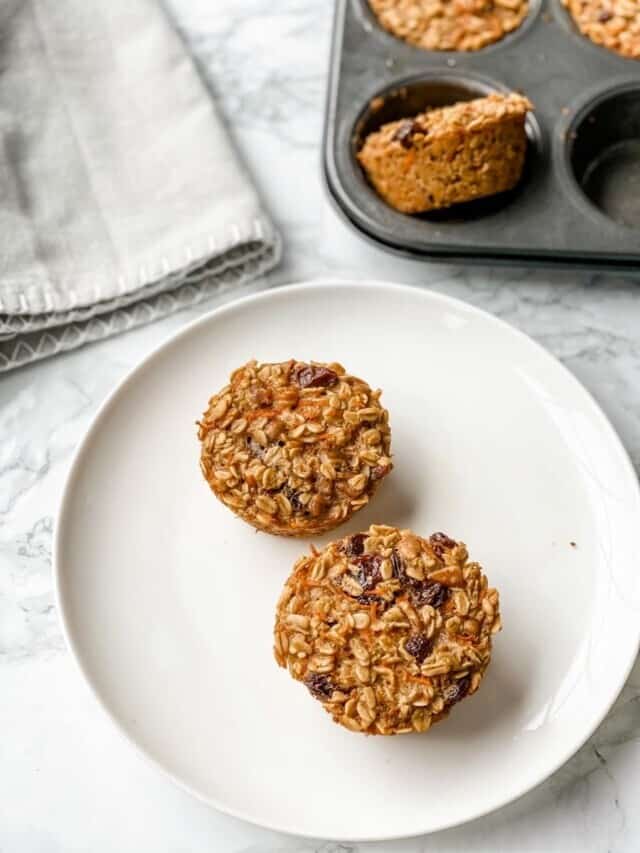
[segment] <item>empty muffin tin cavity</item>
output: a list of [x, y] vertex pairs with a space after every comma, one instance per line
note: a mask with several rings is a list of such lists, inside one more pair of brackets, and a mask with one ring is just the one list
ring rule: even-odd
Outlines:
[[[468, 76], [443, 74], [409, 79], [379, 92], [370, 100], [355, 123], [352, 138], [352, 155], [354, 168], [360, 171], [371, 193], [375, 193], [375, 189], [370, 186], [356, 159], [356, 155], [368, 135], [376, 131], [385, 124], [404, 118], [411, 118], [429, 109], [448, 106], [458, 102], [472, 100], [496, 92], [505, 92], [506, 88], [494, 82]], [[489, 215], [504, 207], [525, 189], [541, 144], [540, 128], [532, 116], [527, 118], [526, 127], [528, 141], [527, 154], [522, 177], [517, 186], [510, 191], [460, 204], [448, 208], [412, 216], [425, 221], [453, 224]]]
[[634, 228], [640, 228], [640, 82], [601, 95], [582, 108], [570, 126], [567, 136], [567, 158], [571, 175], [584, 194], [595, 207], [618, 224]]

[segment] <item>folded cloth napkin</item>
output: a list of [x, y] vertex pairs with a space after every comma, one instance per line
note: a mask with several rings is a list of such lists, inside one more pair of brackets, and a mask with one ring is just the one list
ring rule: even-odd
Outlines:
[[0, 372], [149, 321], [198, 301], [224, 286], [242, 283], [272, 267], [279, 260], [280, 242], [247, 175], [235, 155], [205, 87], [162, 7], [152, 0], [110, 0], [100, 3], [78, 0], [4, 0], [0, 5]]

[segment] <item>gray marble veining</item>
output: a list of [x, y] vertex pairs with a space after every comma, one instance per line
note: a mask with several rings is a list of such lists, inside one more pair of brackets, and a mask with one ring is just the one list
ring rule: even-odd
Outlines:
[[[636, 805], [640, 790], [640, 667], [636, 667], [610, 715], [584, 748], [545, 784], [510, 807], [469, 825], [422, 839], [376, 846], [308, 842], [280, 836], [217, 814], [178, 791], [146, 765], [119, 738], [84, 688], [64, 647], [55, 612], [51, 574], [53, 519], [70, 457], [98, 405], [123, 374], [171, 332], [232, 295], [225, 294], [207, 304], [132, 333], [5, 376], [0, 382], [0, 839], [1, 851], [127, 851], [222, 850], [262, 852], [288, 851], [336, 853], [374, 849], [397, 851], [574, 851], [625, 853], [640, 850], [640, 819]], [[636, 466], [640, 471], [640, 282], [578, 273], [426, 264], [395, 258], [363, 242], [335, 214], [322, 191], [319, 152], [332, 8], [325, 0], [216, 0], [171, 0], [169, 7], [179, 29], [190, 46], [251, 172], [284, 235], [284, 262], [269, 278], [246, 287], [243, 292], [326, 275], [384, 278], [423, 285], [470, 302], [521, 328], [558, 356], [597, 398], [618, 430]]]

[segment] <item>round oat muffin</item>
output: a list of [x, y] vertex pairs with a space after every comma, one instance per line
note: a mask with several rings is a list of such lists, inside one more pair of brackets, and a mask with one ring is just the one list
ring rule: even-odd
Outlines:
[[562, 0], [569, 11], [581, 32], [593, 42], [629, 58], [640, 59], [640, 4], [635, 0]]
[[389, 414], [379, 403], [381, 391], [374, 391], [362, 380], [347, 374], [341, 365], [290, 361], [266, 365], [251, 361], [231, 374], [229, 384], [212, 397], [199, 425], [202, 471], [213, 492], [231, 510], [258, 529], [287, 537], [317, 534], [336, 527], [369, 502], [380, 482], [391, 471]]
[[528, 0], [369, 0], [370, 5], [381, 26], [395, 36], [426, 50], [441, 51], [475, 51], [500, 40], [507, 34], [519, 27], [528, 14]]
[[466, 546], [439, 532], [424, 539], [407, 530], [373, 524], [367, 532], [348, 536], [298, 560], [277, 604], [274, 654], [279, 665], [286, 667], [295, 679], [302, 681], [335, 721], [353, 731], [386, 735], [425, 731], [448, 714], [454, 704], [476, 691], [490, 661], [492, 635], [501, 629], [498, 592], [490, 588], [479, 564], [469, 561]]

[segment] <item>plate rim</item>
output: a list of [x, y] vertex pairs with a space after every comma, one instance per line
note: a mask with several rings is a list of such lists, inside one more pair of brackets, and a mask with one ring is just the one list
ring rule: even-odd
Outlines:
[[[64, 594], [62, 548], [62, 532], [68, 523], [70, 497], [80, 472], [84, 454], [105, 415], [123, 391], [166, 349], [198, 328], [225, 314], [256, 302], [267, 301], [284, 293], [295, 291], [321, 290], [329, 286], [343, 286], [365, 290], [372, 289], [403, 292], [442, 304], [480, 318], [524, 343], [550, 362], [583, 398], [619, 456], [636, 502], [640, 507], [640, 484], [629, 454], [611, 421], [592, 393], [583, 384], [554, 354], [525, 332], [499, 317], [466, 301], [420, 285], [365, 278], [357, 279], [330, 276], [269, 287], [230, 300], [198, 317], [171, 333], [126, 372], [98, 406], [72, 455], [60, 497], [55, 520], [52, 547], [52, 567], [55, 605], [65, 644], [86, 688], [119, 734], [145, 761], [189, 795], [221, 813], [271, 831], [307, 839], [318, 839], [318, 834], [293, 825], [283, 826], [278, 823], [259, 820], [206, 794], [179, 777], [147, 748], [138, 743], [113, 712], [101, 695], [82, 659], [79, 646], [74, 639]], [[462, 820], [446, 820], [417, 831], [379, 835], [355, 834], [347, 837], [322, 836], [323, 840], [361, 843], [409, 839], [468, 824], [515, 802], [540, 786], [570, 760], [584, 745], [606, 718], [625, 685], [640, 651], [640, 622], [635, 641], [622, 670], [623, 676], [613, 694], [604, 704], [592, 726], [588, 726], [533, 782], [529, 780], [504, 796], [497, 797], [494, 804], [472, 812]]]

